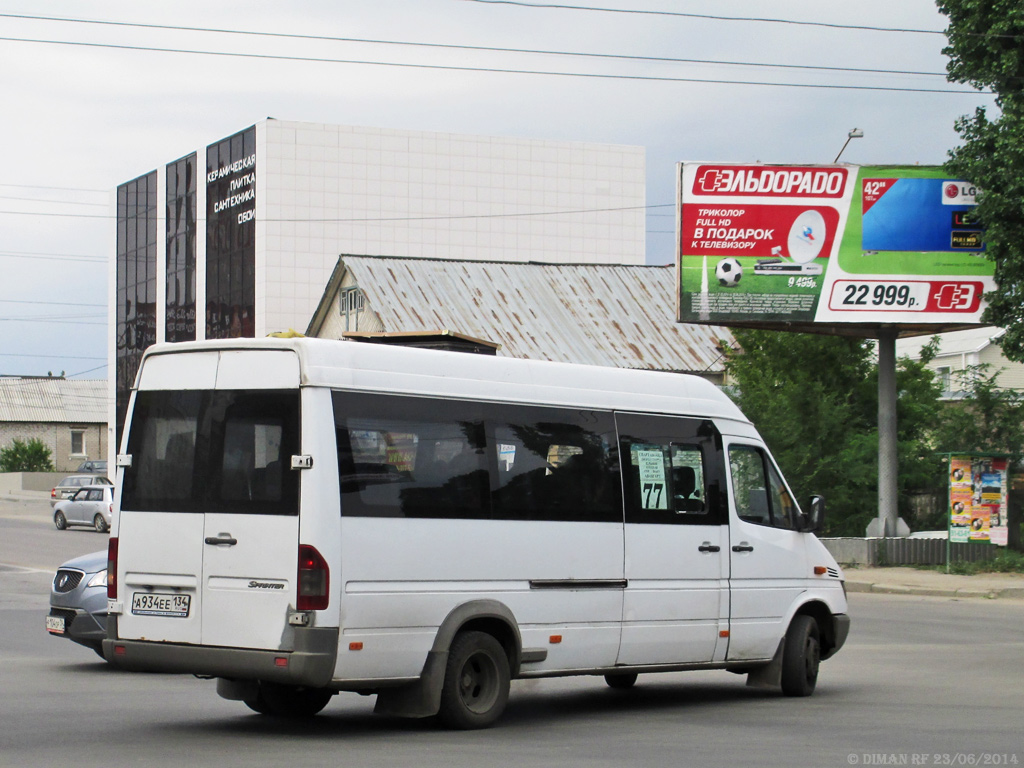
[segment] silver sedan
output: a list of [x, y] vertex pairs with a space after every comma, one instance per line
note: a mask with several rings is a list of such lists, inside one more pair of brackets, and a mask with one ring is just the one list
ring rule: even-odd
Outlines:
[[113, 485], [89, 485], [81, 488], [69, 499], [57, 502], [53, 511], [54, 526], [59, 530], [64, 530], [71, 526], [86, 526], [95, 528], [97, 532], [104, 533], [108, 531], [112, 520], [113, 500]]

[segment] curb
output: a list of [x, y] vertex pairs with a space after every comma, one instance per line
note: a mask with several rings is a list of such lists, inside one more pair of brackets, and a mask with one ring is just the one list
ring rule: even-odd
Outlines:
[[847, 593], [856, 593], [894, 594], [954, 598], [975, 598], [996, 599], [1000, 598], [1017, 599], [1024, 599], [1024, 587], [1014, 587], [984, 590], [985, 589], [919, 587], [880, 583], [856, 582], [847, 581], [846, 586]]

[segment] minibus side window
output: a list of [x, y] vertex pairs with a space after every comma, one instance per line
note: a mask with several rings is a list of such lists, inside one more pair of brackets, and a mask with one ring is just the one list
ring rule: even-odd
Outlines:
[[768, 465], [769, 490], [772, 506], [772, 522], [775, 527], [790, 529], [795, 527], [794, 522], [796, 515], [796, 506], [774, 465], [769, 460]]
[[673, 523], [682, 521], [681, 515], [694, 515], [706, 517], [709, 511], [706, 502], [703, 453], [700, 446], [695, 444], [675, 443], [667, 445], [655, 445], [643, 443], [630, 443], [627, 470], [630, 485], [627, 522]]
[[729, 448], [729, 455], [734, 497], [739, 517], [746, 522], [788, 529], [794, 528], [794, 520], [798, 511], [780, 475], [763, 451], [755, 446], [735, 445]]
[[487, 487], [486, 468], [483, 449], [479, 437], [483, 427], [475, 422], [440, 422], [356, 417], [347, 420], [346, 429], [338, 431], [340, 473], [345, 515], [399, 517], [478, 517], [485, 510]]
[[476, 416], [473, 405], [396, 396], [379, 396], [334, 392], [334, 400], [338, 464], [343, 515], [368, 517], [485, 518], [490, 516], [488, 470], [483, 424]]
[[534, 406], [480, 403], [404, 396], [337, 392], [333, 393], [343, 516], [404, 517], [622, 522], [621, 488], [614, 446], [614, 423], [610, 414]]
[[622, 523], [622, 509], [617, 463], [614, 449], [614, 423], [609, 413], [529, 406], [495, 406], [487, 413], [488, 437], [496, 452], [492, 496], [494, 517], [498, 519], [609, 522]]
[[624, 485], [626, 496], [626, 523], [724, 525], [725, 515], [721, 491], [722, 481], [721, 438], [711, 422], [683, 418], [617, 414], [624, 467]]

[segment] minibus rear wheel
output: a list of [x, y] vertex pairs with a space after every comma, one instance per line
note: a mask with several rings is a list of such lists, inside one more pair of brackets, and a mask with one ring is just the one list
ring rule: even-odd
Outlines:
[[817, 623], [813, 617], [801, 614], [794, 617], [786, 635], [783, 656], [781, 683], [782, 692], [788, 696], [810, 696], [815, 689], [820, 660], [820, 635]]
[[616, 673], [614, 674], [608, 674], [604, 676], [607, 685], [612, 688], [621, 690], [633, 688], [639, 676], [635, 673]]
[[467, 631], [456, 636], [450, 648], [442, 689], [440, 709], [438, 715], [441, 722], [452, 728], [465, 729], [485, 728], [496, 722], [503, 712], [508, 700], [510, 681], [509, 663], [504, 649], [497, 639], [487, 633], [478, 631]]
[[244, 699], [244, 703], [251, 709], [261, 714], [284, 718], [303, 719], [315, 716], [324, 708], [333, 696], [333, 690], [284, 685], [260, 681], [256, 689], [255, 694]]

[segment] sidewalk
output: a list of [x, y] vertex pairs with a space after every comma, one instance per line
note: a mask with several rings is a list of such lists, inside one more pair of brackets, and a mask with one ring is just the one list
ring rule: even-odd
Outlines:
[[935, 570], [926, 570], [907, 567], [845, 567], [844, 571], [847, 591], [949, 597], [1011, 598], [1024, 600], [1024, 574], [1002, 573], [990, 573], [974, 575], [954, 575]]
[[42, 520], [52, 520], [52, 511], [49, 492], [20, 491], [0, 494], [0, 518], [16, 519], [21, 518], [34, 518]]
[[51, 496], [49, 491], [14, 490], [9, 492], [0, 493], [0, 501], [24, 502], [25, 501], [49, 501]]

